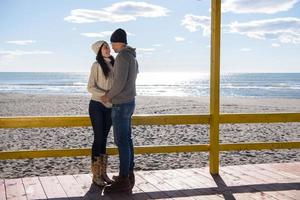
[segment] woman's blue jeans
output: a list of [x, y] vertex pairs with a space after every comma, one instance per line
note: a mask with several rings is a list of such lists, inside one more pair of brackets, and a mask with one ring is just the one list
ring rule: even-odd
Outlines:
[[132, 139], [131, 134], [132, 136], [131, 118], [133, 114], [135, 107], [135, 100], [132, 101], [127, 103], [121, 104], [114, 104], [112, 108], [112, 120], [115, 144], [117, 145], [119, 153], [119, 159], [120, 163], [119, 170], [119, 175], [123, 176], [127, 176], [129, 175], [129, 171], [133, 171], [134, 165], [134, 151]]

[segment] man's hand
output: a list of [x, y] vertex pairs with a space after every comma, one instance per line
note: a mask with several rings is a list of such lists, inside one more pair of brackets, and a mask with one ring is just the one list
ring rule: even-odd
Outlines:
[[105, 93], [105, 95], [101, 97], [101, 99], [104, 103], [108, 103], [109, 101], [109, 99], [107, 95]]

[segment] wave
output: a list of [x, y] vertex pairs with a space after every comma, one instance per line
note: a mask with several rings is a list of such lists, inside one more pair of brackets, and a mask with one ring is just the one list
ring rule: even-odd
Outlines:
[[74, 83], [21, 83], [5, 84], [1, 84], [0, 86], [85, 86], [88, 84], [86, 83], [80, 82], [76, 82]]
[[[300, 98], [300, 74], [288, 74], [230, 74], [222, 75], [221, 78], [220, 91], [222, 96], [242, 96], [271, 97], [275, 96], [293, 98]], [[27, 73], [9, 74], [0, 72], [0, 92], [44, 93], [67, 94], [87, 94], [86, 88], [87, 84], [87, 74], [59, 73]], [[160, 96], [209, 96], [210, 88], [209, 76], [200, 76], [193, 74], [189, 75], [183, 74], [170, 74], [154, 73], [143, 75], [143, 73], [138, 75], [137, 86], [137, 91], [138, 95]]]

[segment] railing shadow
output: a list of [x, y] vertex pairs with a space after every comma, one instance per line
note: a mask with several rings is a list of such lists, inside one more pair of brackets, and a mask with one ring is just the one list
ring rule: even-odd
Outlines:
[[229, 200], [235, 200], [235, 198], [231, 189], [226, 184], [220, 175], [211, 175], [213, 178], [217, 186], [217, 191], [221, 192], [222, 196], [223, 194], [224, 199]]
[[84, 197], [55, 198], [49, 199], [52, 200], [100, 200], [136, 200], [157, 199], [168, 198], [191, 197], [191, 199], [196, 196], [213, 195], [217, 195], [222, 197], [226, 200], [235, 200], [234, 194], [243, 193], [255, 193], [264, 192], [279, 191], [300, 190], [300, 182], [288, 183], [275, 183], [257, 184], [253, 184], [237, 186], [227, 186], [226, 184], [220, 175], [212, 175], [217, 187], [198, 188], [192, 189], [173, 190], [169, 190], [159, 191], [134, 193], [133, 195], [129, 196], [124, 194], [108, 195], [102, 195], [102, 189], [96, 188], [91, 186], [90, 190], [86, 193]]

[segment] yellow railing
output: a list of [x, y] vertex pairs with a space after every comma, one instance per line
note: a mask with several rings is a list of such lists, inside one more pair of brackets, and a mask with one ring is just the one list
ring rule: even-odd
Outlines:
[[[286, 142], [241, 143], [227, 144], [219, 144], [219, 127], [220, 123], [265, 123], [288, 122], [300, 122], [300, 113], [284, 113], [262, 114], [220, 114], [220, 48], [221, 16], [221, 0], [211, 0], [211, 50], [210, 97], [210, 114], [206, 115], [137, 115], [133, 116], [133, 125], [165, 125], [188, 124], [208, 124], [210, 127], [210, 144], [184, 145], [150, 146], [145, 146], [135, 147], [135, 154], [156, 153], [189, 152], [209, 151], [210, 159], [210, 173], [215, 174], [219, 174], [219, 151], [226, 151], [254, 150], [271, 149], [283, 149], [300, 148], [300, 142], [296, 141]], [[90, 119], [86, 116], [71, 116], [63, 117], [56, 116], [52, 117], [4, 117], [0, 118], [0, 128], [23, 128], [46, 127], [75, 127], [90, 126]], [[52, 157], [77, 156], [86, 156], [90, 155], [90, 149], [85, 148], [83, 149], [55, 149], [51, 150], [17, 151], [4, 151], [0, 152], [0, 159], [20, 159], [29, 158]], [[108, 148], [108, 154], [113, 155], [117, 154], [117, 148]]]
[[[39, 116], [35, 117], [31, 116], [27, 116], [21, 117], [0, 117], [0, 128], [35, 128], [68, 127], [76, 127], [91, 126], [90, 118], [87, 116]], [[207, 115], [188, 114], [184, 115], [180, 114], [167, 114], [165, 115], [134, 115], [132, 120], [132, 124], [136, 126], [141, 125], [176, 125], [199, 124], [211, 124], [211, 116], [207, 114]], [[220, 114], [219, 119], [219, 123], [225, 124], [238, 123], [269, 123], [292, 122], [300, 122], [300, 113], [274, 113], [252, 114], [246, 114], [242, 113], [240, 114]]]
[[[70, 116], [66, 117], [50, 116], [52, 117], [47, 116], [43, 117], [4, 117], [0, 118], [0, 128], [33, 128], [66, 127], [74, 127], [91, 126], [90, 120], [88, 116]], [[133, 125], [166, 125], [189, 124], [210, 124], [211, 115], [197, 115], [133, 115]], [[288, 122], [300, 122], [300, 113], [283, 113], [279, 114], [220, 114], [220, 123], [265, 123]], [[4, 151], [0, 152], [0, 159], [20, 159], [29, 158], [52, 157], [79, 156], [86, 156], [90, 155], [90, 149], [86, 148], [81, 149], [62, 149], [44, 150], [22, 151]], [[275, 149], [281, 149], [300, 148], [300, 142], [295, 141], [293, 142], [283, 142], [261, 143], [249, 143], [219, 144], [219, 151], [225, 151], [250, 150]], [[209, 150], [213, 147], [210, 144], [197, 144], [193, 145], [178, 145], [156, 146], [145, 146], [135, 147], [135, 154], [158, 153], [189, 152], [211, 151]], [[108, 148], [108, 154], [113, 155], [117, 154], [117, 148]]]

